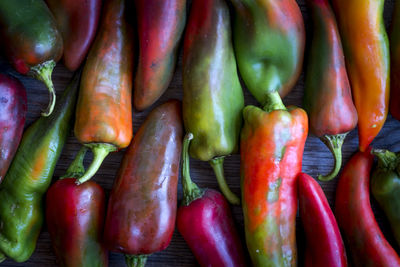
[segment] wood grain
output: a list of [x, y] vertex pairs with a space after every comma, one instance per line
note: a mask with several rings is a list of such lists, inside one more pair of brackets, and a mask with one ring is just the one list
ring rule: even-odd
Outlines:
[[[41, 110], [46, 107], [48, 99], [47, 92], [43, 84], [31, 78], [17, 74], [5, 60], [0, 58], [0, 72], [10, 74], [19, 78], [27, 88], [28, 94], [28, 113], [26, 127], [39, 117]], [[192, 254], [181, 236], [175, 231], [171, 244], [166, 250], [152, 255], [149, 259], [146, 266], [196, 266], [196, 262]], [[333, 164], [332, 157], [329, 151], [317, 137], [309, 136], [306, 143], [304, 154], [302, 171], [315, 177], [320, 173], [324, 174], [330, 171]], [[3, 261], [2, 266], [57, 266], [56, 259], [52, 250], [48, 232], [45, 226], [38, 240], [37, 249], [28, 262], [22, 263], [16, 263], [10, 260]], [[181, 56], [171, 84], [165, 94], [150, 108], [143, 112], [135, 111], [133, 115], [134, 129], [135, 133], [151, 109], [171, 98], [182, 99], [182, 65]], [[385, 148], [400, 152], [400, 122], [395, 120], [389, 115], [384, 127], [373, 143], [373, 147]], [[94, 178], [109, 194], [124, 151], [111, 154], [107, 158]], [[191, 176], [200, 187], [217, 188], [217, 183], [211, 168], [207, 162], [196, 161], [191, 159]], [[56, 168], [55, 179], [64, 173], [79, 149], [80, 145], [71, 133]], [[240, 164], [239, 155], [232, 155], [225, 160], [225, 170], [228, 183], [236, 194], [240, 195], [239, 180], [239, 172]], [[59, 63], [54, 72], [53, 77], [58, 97], [62, 93], [72, 75]], [[343, 162], [346, 163], [350, 156], [357, 150], [358, 144], [357, 129], [348, 135], [343, 146]], [[304, 84], [304, 72], [294, 89], [284, 100], [285, 104], [291, 104], [302, 106], [302, 100]], [[391, 236], [388, 223], [374, 200], [372, 200], [373, 209], [385, 235], [394, 246], [394, 240]], [[320, 183], [332, 207], [334, 203], [334, 196], [337, 178], [327, 183]], [[241, 207], [233, 207], [233, 211], [238, 228], [243, 239], [243, 220]], [[109, 266], [124, 266], [124, 257], [120, 254], [110, 253]], [[301, 255], [304, 244], [304, 239], [299, 218], [297, 226], [300, 267], [302, 259]], [[385, 23], [388, 28], [390, 23], [394, 0], [387, 0], [385, 4]], [[297, 0], [304, 17], [308, 36], [309, 34], [310, 24], [304, 0]], [[244, 87], [245, 104], [256, 104], [255, 100]], [[91, 162], [91, 154], [85, 161], [86, 167]], [[179, 185], [179, 200], [182, 196], [181, 184]]]

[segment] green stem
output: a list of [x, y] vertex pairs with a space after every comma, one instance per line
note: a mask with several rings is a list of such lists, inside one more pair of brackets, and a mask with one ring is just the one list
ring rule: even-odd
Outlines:
[[116, 151], [117, 149], [114, 145], [103, 143], [92, 143], [88, 144], [85, 144], [85, 146], [89, 147], [94, 155], [93, 160], [91, 164], [82, 177], [78, 178], [76, 182], [78, 185], [83, 183], [87, 181], [97, 172], [106, 156], [111, 152]]
[[274, 110], [286, 110], [286, 108], [282, 101], [282, 100], [278, 92], [276, 91], [268, 93], [267, 92], [266, 99], [267, 99], [263, 106], [263, 110], [267, 112], [270, 112]]
[[144, 267], [146, 263], [148, 255], [126, 255], [125, 253], [125, 261], [127, 266], [130, 267]]
[[193, 134], [188, 132], [184, 138], [182, 152], [182, 177], [183, 199], [183, 205], [187, 206], [193, 201], [197, 199], [202, 197], [203, 193], [203, 189], [202, 191], [191, 179], [190, 174], [190, 168], [189, 155], [188, 151], [190, 142], [193, 138]]
[[225, 157], [218, 157], [209, 161], [209, 162], [213, 169], [217, 179], [219, 186], [220, 189], [225, 197], [231, 204], [236, 205], [240, 205], [240, 199], [232, 192], [227, 184], [225, 179], [223, 166], [224, 158]]
[[0, 263], [6, 260], [6, 256], [2, 253], [0, 251]]
[[329, 174], [325, 175], [318, 175], [318, 179], [321, 181], [329, 181], [336, 177], [340, 170], [342, 163], [342, 153], [341, 149], [344, 141], [348, 133], [342, 133], [344, 134], [330, 135], [325, 135], [321, 137], [320, 138], [321, 141], [328, 147], [332, 154], [334, 158], [334, 167]]
[[56, 96], [54, 86], [51, 78], [53, 70], [56, 64], [53, 60], [50, 60], [35, 66], [30, 69], [29, 75], [43, 82], [46, 86], [49, 92], [49, 103], [47, 108], [41, 114], [41, 115], [46, 117], [50, 115], [53, 111], [55, 104], [56, 100]]
[[395, 170], [400, 161], [400, 160], [395, 153], [388, 150], [382, 149], [373, 149], [371, 153], [378, 157], [378, 168], [381, 169], [388, 171], [392, 171]]
[[85, 169], [83, 163], [84, 158], [88, 149], [86, 146], [82, 146], [75, 158], [68, 168], [66, 174], [65, 174], [59, 178], [61, 179], [66, 178], [78, 178], [82, 176], [85, 172]]

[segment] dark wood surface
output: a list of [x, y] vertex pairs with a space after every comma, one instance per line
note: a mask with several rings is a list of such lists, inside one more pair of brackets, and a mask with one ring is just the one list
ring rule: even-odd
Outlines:
[[[196, 262], [191, 252], [181, 236], [176, 230], [170, 245], [166, 250], [154, 254], [148, 258], [147, 266], [196, 266]], [[45, 108], [48, 100], [48, 94], [43, 84], [31, 78], [20, 75], [14, 71], [5, 60], [0, 58], [0, 72], [8, 73], [17, 77], [23, 82], [27, 89], [28, 95], [28, 111], [26, 127], [39, 117], [41, 109]], [[302, 171], [315, 177], [320, 173], [325, 174], [331, 169], [333, 162], [330, 152], [318, 138], [309, 135], [306, 144], [304, 154]], [[36, 249], [30, 260], [24, 263], [16, 263], [10, 260], [3, 262], [0, 266], [56, 266], [57, 262], [51, 247], [50, 239], [45, 225], [39, 238]], [[182, 66], [181, 56], [171, 85], [159, 101], [151, 108], [143, 112], [135, 111], [133, 115], [134, 133], [137, 131], [144, 119], [152, 108], [172, 98], [182, 99]], [[400, 122], [395, 120], [389, 115], [384, 127], [373, 143], [373, 147], [390, 149], [396, 151], [400, 151]], [[120, 151], [109, 155], [94, 178], [106, 191], [108, 195], [112, 187], [113, 182], [124, 152]], [[191, 176], [200, 187], [217, 188], [217, 183], [211, 168], [207, 162], [203, 162], [191, 159]], [[73, 159], [79, 149], [80, 145], [71, 133], [56, 168], [54, 179], [65, 173], [66, 169]], [[240, 195], [239, 180], [239, 172], [240, 164], [239, 155], [234, 155], [226, 158], [225, 163], [225, 170], [227, 181], [231, 188], [236, 194]], [[59, 63], [55, 69], [53, 77], [58, 96], [60, 95], [68, 83], [72, 74]], [[357, 150], [358, 144], [357, 130], [353, 130], [347, 137], [343, 146], [343, 162], [346, 163], [350, 156]], [[304, 82], [304, 72], [294, 89], [284, 100], [285, 104], [294, 104], [302, 107], [302, 101]], [[388, 223], [384, 217], [382, 211], [377, 207], [376, 203], [372, 198], [372, 205], [377, 219], [386, 237], [395, 247], [394, 240], [391, 236]], [[334, 203], [334, 195], [338, 177], [332, 181], [325, 183], [320, 183], [332, 207]], [[297, 224], [299, 255], [299, 265], [302, 265], [302, 249], [305, 244], [300, 222], [298, 217]], [[234, 216], [242, 238], [244, 237], [242, 212], [240, 207], [233, 207]], [[121, 254], [110, 253], [109, 260], [109, 266], [124, 266], [124, 259]], [[386, 0], [385, 7], [385, 21], [387, 27], [390, 23], [394, 0]], [[310, 32], [310, 23], [304, 0], [297, 0], [301, 8], [304, 17], [308, 36]], [[244, 87], [246, 104], [256, 104], [255, 100]], [[179, 201], [182, 196], [181, 186], [179, 183], [178, 194]], [[86, 166], [91, 162], [91, 154], [85, 161]]]

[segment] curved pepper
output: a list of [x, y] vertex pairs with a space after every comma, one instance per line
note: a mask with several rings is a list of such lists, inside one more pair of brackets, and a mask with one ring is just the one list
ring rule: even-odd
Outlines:
[[349, 246], [353, 262], [355, 266], [400, 266], [400, 259], [396, 252], [386, 240], [379, 227], [376, 221], [370, 204], [369, 185], [370, 172], [373, 164], [373, 156], [370, 152], [370, 148], [363, 152], [357, 152], [349, 161], [345, 166], [340, 177], [336, 191], [335, 210], [336, 219]]
[[346, 65], [351, 85], [354, 102], [358, 115], [359, 147], [360, 151], [365, 151], [382, 128], [387, 116], [388, 111], [389, 91], [389, 50], [388, 41], [383, 19], [383, 14], [384, 0], [332, 0], [344, 48]]
[[139, 60], [135, 79], [134, 100], [134, 105], [137, 110], [144, 110], [150, 106], [164, 93], [171, 81], [175, 67], [180, 40], [185, 26], [186, 18], [186, 0], [135, 0], [138, 25], [139, 47]]
[[319, 266], [330, 267], [340, 267], [347, 266], [346, 252], [340, 232], [335, 218], [324, 193], [319, 184], [310, 176], [304, 173], [300, 173], [298, 177], [299, 211], [306, 237], [306, 252], [305, 267]]
[[48, 6], [54, 16], [63, 38], [64, 49], [63, 56], [63, 60], [66, 67], [71, 71], [75, 71], [81, 64], [85, 58], [96, 34], [96, 32], [100, 15], [102, 0], [45, 0]]
[[277, 92], [269, 94], [268, 104], [263, 109], [253, 106], [246, 106], [243, 113], [245, 123], [241, 135], [241, 175], [242, 203], [247, 246], [254, 266], [294, 266], [297, 259], [295, 233], [295, 223], [297, 207], [297, 197], [296, 178], [301, 170], [303, 152], [308, 130], [308, 120], [306, 112], [299, 108], [293, 107], [285, 108]]
[[56, 100], [55, 90], [51, 79], [51, 75], [56, 62], [61, 58], [63, 51], [63, 44], [61, 35], [50, 11], [43, 0], [20, 0], [16, 1], [12, 0], [0, 0], [0, 36], [2, 39], [2, 45], [10, 62], [17, 71], [23, 74], [27, 74], [43, 82], [46, 86], [50, 94], [50, 98], [48, 106], [42, 114], [44, 116], [49, 116], [53, 111]]
[[390, 223], [392, 231], [397, 242], [400, 246], [400, 170], [400, 154], [384, 150], [375, 149], [372, 153], [378, 157], [378, 164], [372, 173], [371, 178], [371, 190], [373, 195], [385, 213]]
[[221, 190], [230, 203], [239, 205], [240, 199], [231, 192], [225, 181], [223, 170], [223, 163], [224, 157], [237, 151], [239, 135], [242, 122], [241, 114], [244, 104], [244, 97], [237, 73], [235, 59], [231, 42], [231, 37], [229, 11], [227, 4], [222, 0], [193, 0], [184, 40], [183, 63], [183, 118], [186, 131], [195, 135], [190, 147], [190, 156], [205, 161], [209, 161], [215, 172]]
[[132, 139], [132, 108], [131, 101], [133, 62], [133, 32], [127, 21], [127, 12], [125, 0], [107, 0], [104, 6], [102, 21], [95, 40], [91, 48], [83, 71], [76, 112], [76, 119], [74, 129], [76, 138], [83, 144], [91, 149], [94, 155], [93, 161], [83, 176], [77, 179], [77, 183], [82, 183], [90, 179], [97, 171], [105, 158], [110, 152], [127, 147]]
[[352, 100], [351, 90], [346, 70], [341, 42], [333, 12], [330, 7], [328, 0], [308, 0], [307, 2], [310, 8], [313, 22], [313, 35], [307, 70], [304, 100], [304, 106], [309, 116], [310, 131], [324, 142], [333, 154], [335, 161], [334, 167], [330, 173], [325, 176], [319, 175], [318, 179], [326, 181], [333, 179], [338, 173], [340, 169], [342, 161], [341, 147], [348, 132], [354, 129], [357, 123], [357, 112]]
[[71, 83], [64, 93], [61, 99], [57, 103], [53, 113], [49, 116], [40, 118], [29, 127], [24, 133], [16, 154], [7, 173], [3, 182], [0, 187], [0, 262], [8, 257], [18, 262], [22, 262], [28, 260], [36, 246], [36, 242], [38, 237], [44, 220], [43, 197], [50, 184], [57, 161], [61, 153], [72, 123], [73, 114], [75, 106], [79, 79], [79, 75], [75, 75]]
[[179, 163], [181, 150], [182, 130], [180, 101], [172, 100], [158, 107], [151, 112], [136, 134], [123, 159], [109, 199], [104, 235], [105, 244], [112, 251], [125, 253], [127, 266], [144, 266], [147, 258], [150, 254], [163, 250], [169, 245], [174, 230], [177, 204], [177, 188], [179, 172]]
[[0, 73], [0, 184], [7, 172], [7, 171], [16, 152], [22, 136], [26, 117], [27, 105], [27, 97], [25, 88], [20, 81], [10, 76]]
[[179, 207], [177, 217], [177, 228], [193, 252], [200, 266], [209, 267], [232, 266], [246, 266], [243, 250], [237, 231], [236, 231], [229, 205], [223, 195], [217, 191], [212, 189], [201, 189], [190, 179], [190, 173], [188, 149], [190, 141], [193, 139], [193, 134], [189, 133], [185, 136], [183, 143], [182, 158], [182, 180], [183, 196], [182, 205]]
[[390, 38], [391, 68], [390, 73], [391, 71], [390, 82], [391, 83], [390, 90], [391, 90], [390, 97], [390, 111], [393, 117], [400, 121], [400, 2], [395, 0], [395, 10], [393, 15], [393, 19], [391, 29]]
[[83, 147], [80, 151], [75, 159], [68, 169], [66, 174], [53, 184], [47, 192], [46, 201], [46, 218], [47, 226], [58, 262], [61, 266], [72, 267], [97, 266], [108, 266], [108, 253], [101, 241], [104, 222], [105, 204], [105, 195], [102, 187], [93, 181], [89, 181], [81, 185], [76, 185], [74, 178], [81, 176], [84, 172], [83, 161], [87, 148]]
[[303, 62], [305, 42], [305, 31], [303, 19], [299, 8], [295, 0], [282, 0], [278, 1], [264, 0], [231, 0], [235, 8], [234, 29], [234, 43], [236, 56], [240, 73], [248, 89], [261, 105], [265, 105], [268, 98], [268, 93], [278, 91], [282, 97], [288, 94], [296, 82], [300, 75]]

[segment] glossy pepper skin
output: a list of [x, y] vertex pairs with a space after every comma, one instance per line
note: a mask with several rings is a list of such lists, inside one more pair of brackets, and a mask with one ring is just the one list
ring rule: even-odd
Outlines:
[[297, 207], [297, 177], [301, 170], [303, 150], [308, 131], [308, 119], [305, 111], [296, 107], [285, 108], [277, 92], [269, 95], [268, 103], [263, 109], [253, 106], [246, 106], [243, 112], [244, 124], [241, 135], [241, 178], [242, 202], [247, 246], [254, 266], [295, 266], [297, 258], [295, 234], [295, 222]]
[[61, 35], [50, 11], [43, 0], [2, 0], [0, 3], [0, 36], [2, 40], [2, 44], [5, 54], [12, 65], [17, 71], [23, 74], [28, 74], [41, 81], [45, 84], [49, 91], [50, 100], [47, 109], [41, 114], [44, 116], [49, 116], [53, 110], [55, 104], [56, 98], [54, 87], [51, 78], [52, 71], [57, 61], [61, 58], [63, 51], [63, 43]]
[[282, 97], [288, 94], [296, 82], [300, 75], [303, 62], [305, 42], [305, 31], [303, 19], [299, 8], [295, 0], [231, 0], [235, 9], [234, 24], [234, 43], [236, 56], [240, 73], [248, 89], [261, 105], [265, 105], [268, 98], [267, 94], [278, 90]]
[[133, 32], [127, 21], [126, 0], [107, 0], [104, 5], [101, 24], [95, 40], [91, 48], [83, 70], [76, 112], [76, 119], [74, 129], [76, 138], [83, 144], [91, 149], [94, 155], [93, 161], [83, 176], [78, 179], [77, 183], [82, 183], [90, 179], [97, 171], [105, 157], [111, 152], [128, 146], [132, 138], [132, 106], [131, 102], [133, 63]]
[[105, 195], [102, 187], [93, 181], [89, 181], [80, 185], [76, 185], [75, 179], [84, 173], [83, 161], [87, 148], [83, 146], [75, 159], [68, 169], [66, 174], [58, 180], [49, 188], [46, 198], [46, 218], [47, 228], [50, 234], [52, 244], [60, 266], [71, 267], [98, 266], [108, 266], [108, 255], [107, 251], [102, 243], [102, 237], [105, 214]]
[[310, 132], [321, 139], [327, 146], [333, 154], [335, 161], [334, 167], [330, 173], [324, 176], [319, 175], [318, 179], [326, 181], [333, 179], [338, 173], [340, 169], [342, 161], [341, 147], [348, 132], [354, 129], [357, 124], [357, 112], [352, 99], [351, 90], [349, 81], [346, 70], [342, 46], [334, 14], [329, 4], [328, 0], [308, 0], [307, 3], [310, 10], [313, 22], [313, 35], [309, 57], [306, 78], [304, 101], [304, 105], [309, 117]]
[[162, 1], [156, 0], [135, 0], [138, 27], [139, 49], [139, 60], [135, 79], [134, 90], [134, 105], [137, 110], [144, 110], [153, 104], [165, 91], [168, 87], [172, 78], [177, 58], [178, 49], [185, 25], [186, 19], [186, 0], [166, 0]]
[[387, 116], [389, 100], [389, 50], [388, 41], [383, 19], [383, 14], [384, 0], [332, 0], [343, 44], [345, 55], [346, 65], [349, 77], [355, 106], [357, 110], [358, 116], [359, 147], [360, 151], [365, 151], [382, 128]]
[[390, 223], [392, 231], [397, 242], [400, 246], [400, 173], [400, 154], [385, 150], [375, 149], [372, 153], [378, 157], [378, 163], [371, 176], [371, 190], [374, 197], [378, 202], [381, 208], [382, 208]]
[[243, 250], [237, 231], [236, 231], [229, 204], [222, 194], [215, 190], [211, 189], [201, 189], [190, 179], [190, 173], [188, 149], [190, 141], [193, 137], [192, 133], [187, 133], [183, 142], [182, 161], [182, 176], [183, 198], [182, 203], [178, 210], [177, 219], [177, 228], [189, 246], [196, 258], [200, 266], [209, 267], [229, 266], [233, 267], [238, 266], [246, 266]]
[[19, 262], [23, 262], [29, 259], [35, 249], [37, 240], [44, 220], [44, 213], [43, 198], [45, 193], [50, 185], [57, 161], [61, 153], [68, 134], [71, 128], [73, 113], [75, 106], [79, 79], [79, 75], [75, 75], [72, 81], [60, 100], [56, 104], [54, 111], [50, 116], [40, 118], [29, 127], [24, 133], [16, 154], [7, 173], [3, 182], [0, 186], [0, 236], [0, 261], [7, 257]]
[[27, 97], [25, 88], [19, 80], [10, 76], [0, 73], [0, 152], [0, 184], [7, 173], [7, 171], [16, 152], [22, 136], [26, 117], [27, 107]]
[[136, 134], [123, 159], [109, 199], [104, 235], [104, 242], [111, 251], [125, 253], [126, 262], [128, 266], [144, 266], [148, 255], [165, 249], [170, 243], [174, 229], [177, 205], [177, 189], [182, 137], [181, 102], [175, 100], [171, 100], [154, 109], [148, 116]]
[[390, 73], [391, 71], [390, 82], [391, 82], [390, 89], [391, 90], [390, 97], [390, 111], [393, 117], [400, 121], [400, 5], [399, 1], [395, 1], [395, 10], [393, 15], [393, 19], [391, 27], [390, 39], [391, 67]]
[[192, 133], [194, 137], [190, 147], [190, 156], [203, 161], [209, 161], [214, 169], [221, 190], [230, 203], [239, 205], [240, 199], [231, 192], [226, 183], [223, 172], [223, 158], [237, 151], [240, 130], [242, 123], [241, 112], [244, 106], [244, 98], [236, 68], [236, 61], [234, 55], [231, 38], [229, 11], [227, 4], [222, 0], [193, 0], [184, 40], [183, 63], [183, 118], [186, 131]]
[[86, 57], [88, 51], [95, 37], [100, 15], [102, 0], [45, 0], [55, 19], [58, 27], [62, 35], [64, 48], [63, 57], [64, 65], [71, 71], [76, 71]]
[[375, 219], [370, 203], [369, 187], [370, 173], [373, 162], [373, 156], [370, 152], [370, 147], [364, 152], [357, 152], [348, 162], [345, 166], [340, 177], [336, 191], [335, 210], [336, 219], [349, 246], [354, 266], [400, 266], [400, 259], [395, 250], [392, 248], [383, 235]]
[[297, 179], [299, 202], [299, 210], [302, 223], [306, 236], [306, 251], [305, 267], [319, 266], [334, 267], [342, 267], [347, 266], [347, 261], [346, 252], [340, 232], [336, 220], [323, 191], [320, 185], [310, 176], [301, 172]]

